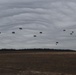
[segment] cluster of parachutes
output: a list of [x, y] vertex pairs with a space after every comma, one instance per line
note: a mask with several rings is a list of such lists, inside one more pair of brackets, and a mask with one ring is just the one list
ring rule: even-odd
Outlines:
[[[72, 35], [73, 35], [74, 31], [73, 31], [69, 34]], [[64, 29], [63, 31], [65, 32], [67, 30]], [[60, 42], [56, 42], [56, 46], [58, 43]]]
[[[74, 31], [73, 31], [69, 34], [72, 35], [73, 35]], [[34, 33], [33, 37], [37, 37], [36, 33], [35, 35]], [[20, 27], [19, 30], [22, 30], [24, 28]], [[57, 46], [59, 42], [57, 40], [56, 44]], [[38, 33], [43, 34], [43, 32], [41, 31]], [[13, 31], [12, 34], [15, 34], [15, 31]], [[63, 31], [65, 32], [67, 30], [64, 29]], [[0, 33], [1, 35], [1, 31]]]

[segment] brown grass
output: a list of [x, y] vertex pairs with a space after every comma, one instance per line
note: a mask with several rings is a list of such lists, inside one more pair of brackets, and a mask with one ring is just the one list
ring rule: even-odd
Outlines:
[[19, 52], [17, 51], [16, 53], [16, 51], [11, 53], [11, 51], [9, 52], [0, 53], [0, 75], [76, 75], [76, 52], [37, 52], [39, 53], [35, 52], [30, 52], [32, 53], [23, 51]]

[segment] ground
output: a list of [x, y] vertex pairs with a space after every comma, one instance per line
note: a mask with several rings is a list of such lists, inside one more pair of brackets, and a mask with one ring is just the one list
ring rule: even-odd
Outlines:
[[34, 52], [18, 51], [3, 51], [5, 52], [0, 52], [0, 75], [40, 75], [41, 72], [41, 75], [76, 75], [76, 52]]

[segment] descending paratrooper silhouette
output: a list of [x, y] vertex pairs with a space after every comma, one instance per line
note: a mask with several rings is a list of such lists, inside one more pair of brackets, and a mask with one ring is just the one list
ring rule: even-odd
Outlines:
[[12, 34], [15, 34], [15, 32], [12, 32]]
[[72, 35], [73, 35], [74, 31], [73, 31], [69, 34]]
[[60, 42], [56, 42], [56, 46], [58, 43]]
[[74, 31], [71, 32], [74, 33]]
[[22, 30], [21, 26], [19, 29]]
[[71, 36], [73, 33], [70, 33]]
[[74, 31], [71, 32], [74, 33]]
[[71, 32], [70, 35], [73, 35], [74, 32]]
[[65, 29], [62, 31], [67, 31]]
[[35, 34], [34, 37], [37, 37]]
[[42, 32], [40, 32], [38, 33], [42, 34]]

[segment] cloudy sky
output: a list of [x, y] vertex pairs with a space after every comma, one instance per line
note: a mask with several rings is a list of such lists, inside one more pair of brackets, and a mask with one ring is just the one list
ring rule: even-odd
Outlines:
[[[1, 31], [0, 38], [0, 48], [18, 48], [16, 49], [23, 48], [52, 48], [69, 49], [76, 49], [76, 0], [0, 0], [0, 33]], [[21, 30], [19, 30], [19, 26], [20, 27], [24, 28]], [[70, 34], [73, 30], [74, 32], [71, 36]], [[37, 35], [37, 37], [33, 37], [33, 35]], [[56, 46], [56, 42], [59, 42], [58, 46], [57, 44]], [[12, 34], [13, 30], [15, 33], [16, 34]], [[38, 33], [41, 32], [40, 31], [44, 33], [42, 34]], [[65, 29], [66, 29], [66, 31], [62, 31]]]

